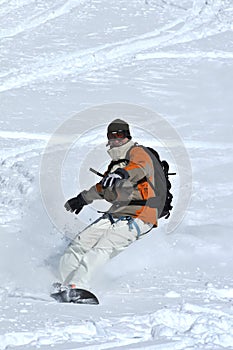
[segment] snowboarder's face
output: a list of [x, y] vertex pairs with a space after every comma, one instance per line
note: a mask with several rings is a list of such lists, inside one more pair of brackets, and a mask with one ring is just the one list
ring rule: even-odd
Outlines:
[[124, 144], [129, 140], [128, 138], [120, 139], [116, 139], [118, 138], [114, 139], [108, 140], [108, 144], [106, 145], [110, 145], [110, 148], [119, 147]]

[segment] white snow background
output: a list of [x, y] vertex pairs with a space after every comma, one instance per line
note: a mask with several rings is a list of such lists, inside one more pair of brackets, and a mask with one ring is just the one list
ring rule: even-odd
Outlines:
[[[0, 143], [0, 197], [0, 349], [157, 349], [233, 349], [233, 237], [232, 222], [233, 168], [232, 161], [233, 143], [232, 139], [233, 47], [233, 0], [0, 0], [0, 108], [1, 120]], [[41, 198], [39, 178], [41, 158], [47, 143], [57, 127], [82, 110], [98, 105], [120, 102], [144, 106], [158, 113], [175, 129], [182, 139], [189, 155], [192, 167], [192, 197], [184, 219], [172, 233], [167, 233], [165, 220], [160, 220], [160, 226], [110, 262], [93, 282], [92, 289], [100, 299], [100, 305], [96, 306], [58, 304], [49, 297], [50, 286], [57, 278], [58, 261], [68, 242], [68, 233], [64, 236], [49, 219]], [[89, 152], [91, 147], [98, 147], [102, 143], [101, 159], [105, 159], [105, 132], [103, 126], [116, 117], [111, 115], [104, 121], [101, 115], [96, 117], [101, 128], [82, 135], [67, 157], [62, 179], [67, 199], [88, 187], [95, 178], [88, 172], [88, 167], [98, 167], [98, 159]], [[146, 132], [157, 133], [153, 121], [131, 116], [129, 120], [135, 141], [152, 143]], [[83, 210], [81, 217], [83, 222], [89, 222], [96, 213], [94, 206]], [[165, 148], [159, 146], [161, 157], [170, 159], [172, 171], [178, 170]], [[179, 189], [179, 174], [172, 179], [174, 195]], [[84, 120], [91, 130], [93, 121]], [[77, 180], [80, 165], [82, 178]], [[73, 214], [67, 213], [67, 223]]]

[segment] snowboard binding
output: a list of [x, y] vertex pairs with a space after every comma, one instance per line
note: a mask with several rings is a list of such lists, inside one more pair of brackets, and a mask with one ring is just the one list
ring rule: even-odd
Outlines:
[[85, 304], [90, 304], [95, 305], [99, 304], [99, 302], [97, 298], [94, 294], [89, 291], [82, 289], [65, 287], [67, 288], [61, 289], [50, 294], [50, 296], [60, 303], [66, 303]]

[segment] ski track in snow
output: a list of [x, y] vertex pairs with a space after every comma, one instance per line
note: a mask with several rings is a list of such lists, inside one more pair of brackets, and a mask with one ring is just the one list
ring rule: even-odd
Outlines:
[[[46, 11], [38, 11], [42, 13], [40, 13], [32, 16], [23, 20], [21, 24], [15, 27], [8, 29], [4, 29], [0, 30], [0, 38], [4, 38], [13, 37], [24, 32], [29, 30], [34, 29], [45, 24], [49, 21], [51, 21], [70, 12], [70, 11], [83, 4], [87, 2], [87, 0], [69, 0], [65, 2], [65, 4], [63, 0], [60, 6], [53, 6], [53, 3], [51, 3], [51, 7]], [[32, 4], [34, 5], [31, 0], [21, 2], [17, 1], [10, 1], [10, 5], [8, 5], [1, 13], [1, 18], [7, 14], [12, 11], [14, 11], [22, 7]], [[16, 4], [16, 9], [15, 7]]]
[[231, 52], [220, 51], [200, 52], [200, 51], [184, 53], [182, 52], [172, 51], [174, 52], [158, 52], [141, 54], [137, 54], [136, 56], [136, 60], [140, 60], [157, 59], [161, 58], [176, 59], [180, 58], [183, 59], [198, 59], [202, 58], [213, 59], [233, 59], [233, 53]]
[[[208, 52], [200, 51], [191, 53], [187, 55], [180, 53], [157, 51], [165, 48], [207, 38], [233, 29], [232, 21], [225, 21], [225, 24], [221, 19], [221, 13], [224, 12], [222, 6], [222, 1], [218, 0], [211, 5], [205, 5], [197, 6], [190, 10], [183, 19], [179, 19], [151, 32], [111, 44], [100, 45], [96, 47], [76, 51], [70, 54], [60, 55], [55, 58], [54, 55], [33, 58], [30, 64], [30, 72], [28, 72], [27, 65], [18, 70], [9, 70], [2, 73], [2, 78], [0, 89], [1, 92], [40, 82], [50, 81], [72, 75], [78, 75], [79, 79], [85, 79], [86, 75], [90, 75], [90, 72], [103, 71], [107, 68], [119, 66], [133, 58], [137, 60], [152, 58], [169, 58], [180, 57], [188, 59], [209, 58], [213, 59], [216, 58], [228, 59], [232, 58], [232, 52]], [[29, 20], [32, 29], [35, 20], [37, 25], [42, 24], [61, 14], [71, 10], [76, 4], [72, 1], [62, 6], [56, 12], [51, 9], [51, 13], [41, 19]], [[156, 53], [148, 53], [144, 52], [155, 48]], [[27, 24], [21, 31], [28, 30]], [[12, 36], [11, 32], [1, 35]], [[19, 29], [13, 29], [16, 33], [20, 32]], [[231, 15], [227, 12], [229, 17]], [[231, 11], [233, 15], [233, 9]]]

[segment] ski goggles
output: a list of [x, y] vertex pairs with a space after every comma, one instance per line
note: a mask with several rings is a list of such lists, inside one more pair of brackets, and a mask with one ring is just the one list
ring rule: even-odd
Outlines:
[[119, 131], [109, 132], [107, 135], [108, 140], [120, 139], [124, 139], [126, 136], [125, 131], [121, 131], [121, 130]]

